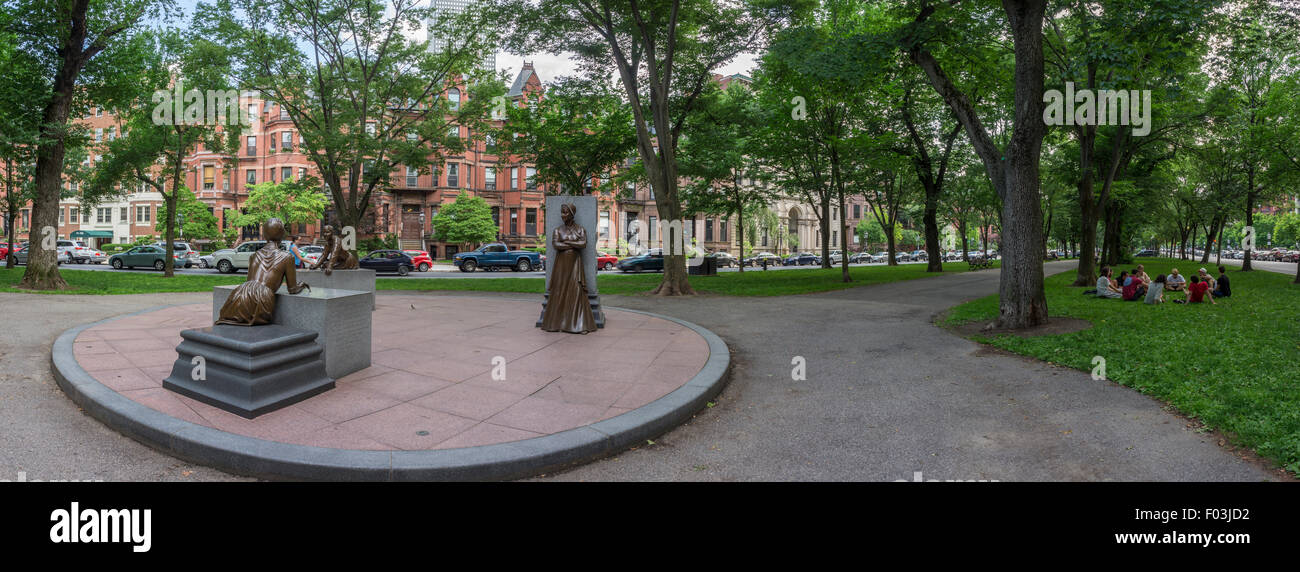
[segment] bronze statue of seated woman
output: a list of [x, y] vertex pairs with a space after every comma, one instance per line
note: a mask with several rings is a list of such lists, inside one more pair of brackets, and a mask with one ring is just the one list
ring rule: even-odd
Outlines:
[[279, 219], [271, 218], [263, 226], [263, 236], [267, 242], [250, 257], [246, 282], [236, 287], [221, 309], [216, 324], [253, 326], [272, 323], [277, 291], [282, 283], [286, 284], [289, 294], [297, 294], [311, 287], [297, 281], [293, 254], [280, 249], [280, 242], [284, 239], [285, 227]]
[[355, 254], [343, 247], [342, 241], [336, 235], [332, 225], [326, 225], [323, 230], [323, 236], [325, 243], [323, 255], [310, 269], [314, 270], [323, 266], [325, 275], [331, 274], [332, 270], [350, 270], [359, 268], [359, 262]]

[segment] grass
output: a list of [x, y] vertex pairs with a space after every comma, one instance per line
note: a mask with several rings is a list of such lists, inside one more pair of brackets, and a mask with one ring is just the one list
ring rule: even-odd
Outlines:
[[[923, 264], [893, 266], [850, 267], [853, 283], [840, 282], [841, 269], [806, 269], [778, 271], [747, 270], [743, 273], [724, 272], [716, 276], [691, 276], [691, 285], [702, 293], [732, 296], [775, 296], [811, 293], [936, 276], [926, 272]], [[177, 275], [170, 279], [163, 278], [159, 272], [150, 270], [122, 271], [91, 271], [62, 269], [61, 274], [70, 286], [69, 290], [36, 293], [109, 295], [160, 292], [209, 292], [213, 286], [244, 282], [244, 275]], [[437, 291], [465, 291], [543, 293], [545, 287], [543, 278], [446, 278], [428, 279], [377, 278], [378, 290]], [[663, 277], [660, 273], [631, 274], [601, 273], [598, 278], [600, 293], [609, 295], [646, 293], [656, 287]], [[24, 272], [24, 266], [13, 269], [0, 268], [0, 292], [33, 292], [16, 288]], [[963, 262], [944, 263], [945, 273], [966, 271], [969, 267]]]
[[[1228, 266], [1234, 296], [1209, 304], [1175, 304], [1169, 302], [1183, 295], [1166, 293], [1166, 304], [1153, 305], [1080, 295], [1085, 288], [1068, 287], [1075, 277], [1074, 270], [1049, 277], [1046, 282], [1049, 314], [1089, 320], [1093, 328], [1075, 333], [1026, 338], [1004, 335], [976, 339], [1003, 349], [1085, 371], [1092, 371], [1094, 355], [1104, 357], [1106, 378], [1167, 402], [1183, 413], [1227, 434], [1231, 440], [1275, 461], [1293, 473], [1300, 473], [1300, 285], [1291, 284], [1292, 277], [1266, 271], [1242, 272]], [[951, 324], [990, 320], [997, 316], [997, 295], [956, 306], [946, 320]], [[1184, 276], [1192, 275], [1202, 264], [1170, 259], [1139, 259], [1152, 278], [1176, 266]]]

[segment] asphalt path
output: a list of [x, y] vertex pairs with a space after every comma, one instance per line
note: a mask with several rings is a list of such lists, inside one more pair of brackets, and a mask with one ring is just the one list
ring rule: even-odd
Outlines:
[[[1090, 375], [985, 348], [932, 325], [934, 315], [955, 304], [997, 291], [998, 270], [986, 270], [809, 295], [762, 298], [607, 296], [604, 304], [676, 316], [706, 326], [726, 340], [734, 356], [731, 381], [715, 403], [690, 422], [637, 449], [541, 479], [574, 480], [911, 480], [920, 479], [1254, 481], [1286, 478], [1276, 471], [1218, 446], [1212, 433], [1202, 433], [1152, 399], [1115, 383], [1091, 380]], [[237, 480], [235, 476], [168, 457], [113, 431], [81, 412], [56, 386], [49, 371], [49, 350], [56, 335], [75, 325], [162, 304], [208, 301], [207, 293], [90, 296], [0, 293], [8, 327], [0, 329], [0, 479], [141, 480]], [[1048, 272], [1070, 271], [1074, 262], [1048, 263]], [[796, 363], [805, 364], [806, 377], [795, 380]], [[504, 298], [535, 300], [536, 296], [505, 293]]]

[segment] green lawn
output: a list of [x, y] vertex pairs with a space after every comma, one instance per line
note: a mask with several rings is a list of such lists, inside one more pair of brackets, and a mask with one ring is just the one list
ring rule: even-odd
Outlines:
[[[840, 281], [841, 269], [755, 270], [738, 273], [725, 272], [713, 277], [695, 276], [690, 279], [693, 286], [702, 293], [737, 296], [771, 296], [809, 293], [936, 276], [925, 272], [925, 265], [910, 264], [893, 267], [850, 267], [850, 273], [854, 281], [846, 284]], [[156, 292], [208, 292], [213, 286], [239, 283], [245, 280], [244, 274], [178, 275], [170, 279], [163, 278], [159, 272], [147, 270], [127, 271], [93, 271], [62, 269], [61, 274], [72, 288], [64, 291], [43, 293], [66, 294], [132, 294]], [[526, 293], [544, 293], [544, 278], [448, 278], [426, 279], [404, 278], [378, 278], [378, 290], [515, 292]], [[663, 279], [660, 273], [631, 274], [601, 272], [598, 278], [601, 294], [637, 294], [651, 291]], [[23, 266], [12, 269], [0, 268], [0, 292], [31, 292], [15, 288], [24, 273]], [[944, 264], [945, 272], [967, 271], [968, 265], [961, 261]]]
[[[1183, 295], [1166, 293], [1166, 304], [1153, 305], [1080, 295], [1085, 288], [1068, 287], [1075, 275], [1073, 270], [1049, 277], [1046, 283], [1049, 314], [1089, 320], [1093, 328], [1069, 334], [1024, 338], [1008, 335], [977, 338], [1002, 349], [1090, 372], [1094, 355], [1105, 358], [1107, 378], [1168, 402], [1183, 413], [1229, 435], [1238, 444], [1250, 447], [1295, 473], [1300, 473], [1300, 285], [1290, 284], [1292, 277], [1265, 271], [1244, 273], [1228, 266], [1234, 296], [1209, 304], [1184, 305], [1167, 302]], [[990, 296], [955, 307], [947, 317], [950, 325], [992, 319], [997, 315], [997, 296]], [[1185, 277], [1194, 273], [1202, 264], [1170, 259], [1141, 259], [1152, 278], [1176, 266]], [[1127, 264], [1116, 270], [1132, 270]]]

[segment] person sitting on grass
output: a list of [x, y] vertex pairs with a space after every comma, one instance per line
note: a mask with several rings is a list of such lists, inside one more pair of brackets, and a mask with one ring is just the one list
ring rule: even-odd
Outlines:
[[1191, 278], [1191, 283], [1188, 288], [1188, 303], [1203, 303], [1207, 297], [1211, 304], [1218, 304], [1214, 301], [1213, 296], [1207, 296], [1210, 289], [1210, 285], [1207, 281], [1202, 281], [1198, 275]]
[[1146, 273], [1144, 269], [1144, 265], [1140, 264], [1139, 263], [1133, 272], [1133, 276], [1141, 280], [1144, 286], [1149, 286], [1152, 282], [1151, 277]]
[[1121, 281], [1124, 285], [1121, 291], [1123, 300], [1128, 301], [1135, 301], [1140, 299], [1145, 295], [1147, 288], [1139, 276], [1136, 272]]
[[1165, 288], [1170, 291], [1184, 291], [1186, 282], [1185, 278], [1181, 276], [1177, 268], [1172, 268], [1169, 276], [1167, 276], [1166, 284]]
[[1100, 275], [1097, 282], [1097, 296], [1105, 298], [1121, 298], [1121, 292], [1115, 281], [1111, 279], [1112, 269], [1107, 266], [1103, 266], [1100, 271]]
[[1163, 292], [1166, 281], [1166, 276], [1162, 274], [1157, 276], [1148, 289], [1145, 296], [1144, 303], [1149, 304], [1159, 304], [1164, 302]]
[[1210, 290], [1216, 289], [1217, 285], [1215, 281], [1208, 273], [1206, 268], [1203, 267], [1198, 270], [1198, 276], [1202, 282], [1208, 283]]
[[1231, 287], [1229, 278], [1226, 274], [1225, 266], [1219, 266], [1218, 269], [1220, 273], [1220, 276], [1217, 281], [1217, 287], [1210, 294], [1215, 298], [1225, 298], [1231, 296]]

